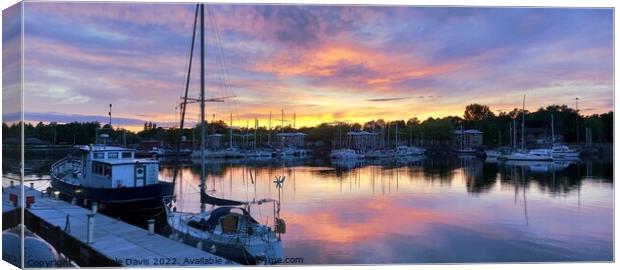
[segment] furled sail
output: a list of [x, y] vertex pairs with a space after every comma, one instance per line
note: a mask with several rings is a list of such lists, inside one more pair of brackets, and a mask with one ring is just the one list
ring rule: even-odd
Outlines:
[[219, 206], [236, 206], [246, 204], [243, 202], [213, 197], [207, 194], [206, 193], [202, 188], [200, 192], [201, 196], [200, 197], [201, 203], [214, 205]]

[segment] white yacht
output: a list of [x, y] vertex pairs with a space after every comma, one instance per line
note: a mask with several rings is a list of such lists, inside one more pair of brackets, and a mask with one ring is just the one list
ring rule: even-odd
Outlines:
[[532, 161], [551, 161], [554, 159], [553, 158], [549, 152], [544, 149], [537, 149], [539, 150], [523, 151], [518, 151], [508, 154], [499, 156], [498, 159], [509, 160]]
[[425, 149], [417, 147], [411, 146], [398, 146], [394, 151], [394, 157], [411, 156], [422, 155], [425, 153]]
[[579, 151], [574, 149], [570, 149], [568, 146], [561, 144], [554, 144], [551, 149], [551, 153], [554, 158], [575, 158], [579, 157], [580, 153]]
[[364, 155], [359, 153], [352, 149], [344, 148], [340, 149], [335, 149], [331, 151], [330, 156], [331, 159], [340, 160], [351, 160], [364, 159], [365, 157]]

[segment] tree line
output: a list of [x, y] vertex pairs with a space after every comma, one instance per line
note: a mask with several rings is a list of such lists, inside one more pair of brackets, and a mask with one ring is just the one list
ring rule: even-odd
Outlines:
[[[567, 143], [584, 142], [586, 137], [586, 129], [590, 129], [592, 142], [613, 142], [613, 111], [602, 114], [582, 115], [577, 111], [565, 105], [552, 105], [533, 111], [524, 111], [516, 108], [511, 111], [495, 114], [487, 105], [471, 104], [466, 106], [463, 116], [450, 116], [438, 118], [430, 117], [422, 121], [415, 117], [405, 120], [388, 121], [381, 119], [360, 123], [325, 123], [312, 127], [293, 128], [289, 126], [275, 126], [271, 131], [264, 127], [260, 127], [256, 130], [261, 142], [266, 142], [268, 137], [278, 132], [302, 132], [307, 134], [306, 141], [312, 143], [320, 143], [327, 146], [331, 146], [340, 139], [345, 138], [348, 131], [364, 131], [380, 133], [386, 141], [395, 141], [397, 136], [404, 145], [409, 141], [425, 141], [429, 140], [446, 141], [451, 140], [453, 132], [458, 129], [476, 129], [484, 132], [484, 143], [489, 146], [508, 145], [510, 141], [511, 126], [514, 121], [520, 133], [522, 117], [525, 115], [526, 128], [534, 128], [551, 130], [551, 119], [553, 118], [555, 134], [563, 136], [563, 141]], [[200, 136], [200, 124], [181, 130], [177, 128], [163, 128], [152, 122], [145, 122], [143, 130], [135, 132], [121, 128], [112, 128], [108, 125], [102, 125], [98, 122], [74, 122], [62, 124], [54, 122], [46, 124], [40, 122], [35, 125], [28, 123], [24, 124], [24, 133], [26, 138], [36, 138], [54, 144], [87, 144], [95, 142], [97, 132], [106, 131], [113, 143], [132, 145], [146, 140], [163, 141], [167, 144], [172, 145], [183, 136], [187, 140], [198, 140]], [[224, 139], [228, 141], [229, 127], [224, 121], [204, 122], [208, 134], [218, 133], [224, 135]], [[3, 124], [3, 139], [20, 137], [20, 124]], [[254, 127], [234, 129], [234, 134], [255, 134]]]

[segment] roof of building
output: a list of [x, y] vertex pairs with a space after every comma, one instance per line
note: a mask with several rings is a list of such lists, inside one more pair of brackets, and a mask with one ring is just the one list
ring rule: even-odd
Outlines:
[[153, 159], [134, 159], [128, 158], [126, 159], [97, 159], [92, 161], [96, 162], [105, 163], [112, 165], [132, 164], [141, 163], [145, 163], [143, 164], [150, 163], [158, 163], [158, 161]]
[[297, 132], [291, 132], [289, 133], [278, 133], [277, 136], [306, 136], [306, 134], [305, 133]]
[[84, 146], [79, 146], [79, 149], [85, 151], [125, 151], [134, 152], [137, 150], [123, 147], [114, 146], [98, 145], [82, 145]]
[[457, 134], [465, 133], [466, 134], [482, 134], [484, 133], [478, 130], [472, 129], [468, 129], [470, 130], [465, 130], [463, 131], [459, 130], [455, 130], [454, 133]]
[[365, 131], [357, 132], [350, 131], [352, 132], [347, 132], [347, 135], [354, 136], [372, 135], [377, 135], [377, 133], [373, 133]]

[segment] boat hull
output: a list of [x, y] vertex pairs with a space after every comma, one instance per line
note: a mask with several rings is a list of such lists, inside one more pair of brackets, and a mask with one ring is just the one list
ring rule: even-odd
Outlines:
[[520, 161], [551, 161], [554, 159], [550, 156], [546, 156], [530, 155], [517, 155], [514, 154], [510, 155], [501, 156], [497, 159], [509, 160]]
[[93, 188], [75, 185], [67, 183], [57, 178], [52, 178], [51, 185], [53, 189], [60, 192], [61, 198], [69, 200], [74, 198], [79, 201], [97, 202], [100, 210], [112, 213], [116, 213], [121, 214], [125, 213], [140, 212], [151, 210], [162, 210], [164, 207], [162, 200], [163, 197], [172, 195], [173, 189], [172, 183], [166, 182], [160, 182], [156, 184], [139, 187], [107, 188]]

